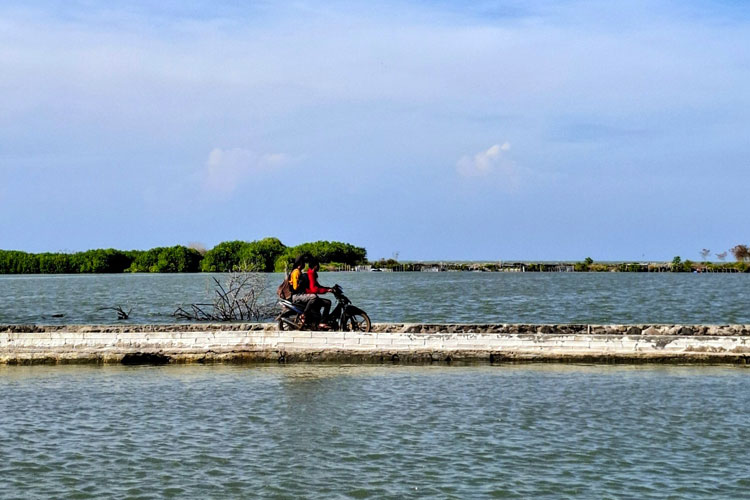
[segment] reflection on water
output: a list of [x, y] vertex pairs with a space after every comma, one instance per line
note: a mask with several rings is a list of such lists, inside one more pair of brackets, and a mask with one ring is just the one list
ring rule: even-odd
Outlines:
[[531, 497], [727, 498], [743, 496], [750, 484], [745, 463], [745, 437], [750, 429], [750, 378], [747, 369], [724, 367], [576, 366], [550, 365], [444, 367], [313, 365], [269, 366], [216, 366], [114, 367], [0, 367], [0, 474], [4, 483], [1, 497], [186, 497], [309, 496], [397, 498], [430, 496], [464, 498], [468, 496]]
[[[705, 323], [709, 324], [750, 323], [750, 308], [746, 307], [750, 285], [750, 274], [622, 273], [466, 273], [321, 273], [321, 282], [328, 285], [339, 283], [355, 304], [364, 308], [375, 322], [443, 322], [516, 323]], [[126, 310], [132, 307], [130, 323], [163, 323], [176, 321], [171, 315], [179, 305], [206, 301], [212, 294], [213, 282], [208, 274], [25, 276], [0, 276], [0, 323], [116, 323], [116, 314], [111, 310], [98, 310], [102, 307], [122, 306]], [[279, 274], [265, 275], [268, 283], [267, 300], [274, 301], [272, 293], [283, 276]], [[53, 314], [65, 314], [57, 319]]]

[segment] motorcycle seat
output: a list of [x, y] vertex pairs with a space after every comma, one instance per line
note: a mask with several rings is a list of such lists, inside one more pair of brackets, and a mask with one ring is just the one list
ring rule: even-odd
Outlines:
[[280, 299], [279, 302], [282, 308], [283, 308], [294, 311], [299, 314], [303, 314], [303, 309], [294, 304], [290, 301], [285, 299]]

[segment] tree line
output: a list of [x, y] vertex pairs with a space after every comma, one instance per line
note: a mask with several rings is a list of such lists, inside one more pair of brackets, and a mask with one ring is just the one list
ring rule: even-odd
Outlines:
[[316, 258], [322, 263], [355, 266], [366, 262], [366, 252], [364, 248], [341, 242], [318, 241], [289, 247], [276, 238], [266, 238], [256, 241], [230, 241], [220, 243], [208, 251], [179, 245], [141, 250], [96, 249], [73, 253], [33, 253], [0, 249], [0, 274], [54, 274], [139, 272], [160, 273], [199, 272], [229, 272], [237, 270], [264, 272], [283, 271], [289, 268], [294, 260], [301, 254]]

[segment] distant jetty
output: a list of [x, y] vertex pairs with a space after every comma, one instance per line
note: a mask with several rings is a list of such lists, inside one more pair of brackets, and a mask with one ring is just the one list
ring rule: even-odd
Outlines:
[[429, 324], [376, 324], [372, 332], [340, 332], [278, 331], [273, 324], [250, 323], [244, 324], [100, 325], [43, 326], [37, 325], [0, 325], [0, 364], [15, 365], [96, 363], [109, 364], [152, 364], [242, 362], [287, 363], [298, 362], [450, 364], [460, 362], [485, 363], [524, 362], [667, 363], [726, 363], [746, 365], [750, 363], [750, 325], [629, 325]]

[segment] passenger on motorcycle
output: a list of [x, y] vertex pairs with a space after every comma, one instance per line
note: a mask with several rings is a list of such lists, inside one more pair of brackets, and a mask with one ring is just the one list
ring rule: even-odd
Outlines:
[[308, 312], [313, 301], [315, 301], [318, 296], [306, 292], [308, 287], [307, 278], [307, 274], [303, 272], [305, 265], [305, 255], [298, 257], [294, 263], [294, 267], [289, 279], [291, 287], [292, 295], [291, 299], [292, 303], [305, 306], [305, 312]]
[[319, 262], [317, 258], [311, 257], [308, 262], [307, 281], [307, 285], [306, 294], [313, 294], [315, 298], [313, 302], [308, 304], [308, 309], [314, 309], [319, 312], [321, 307], [323, 308], [321, 316], [321, 327], [325, 326], [325, 322], [329, 314], [331, 306], [331, 301], [317, 296], [317, 294], [324, 294], [330, 292], [330, 288], [324, 287], [319, 284], [318, 279]]

